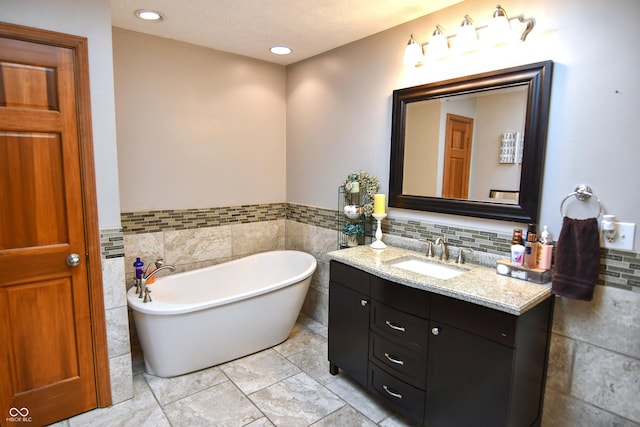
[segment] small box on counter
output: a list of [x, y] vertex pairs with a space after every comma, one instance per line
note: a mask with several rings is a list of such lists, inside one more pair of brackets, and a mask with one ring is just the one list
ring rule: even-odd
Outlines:
[[512, 264], [510, 260], [498, 260], [496, 268], [498, 274], [503, 275], [522, 280], [530, 281], [534, 283], [543, 284], [551, 281], [552, 275], [552, 270], [534, 269], [526, 268], [522, 266]]

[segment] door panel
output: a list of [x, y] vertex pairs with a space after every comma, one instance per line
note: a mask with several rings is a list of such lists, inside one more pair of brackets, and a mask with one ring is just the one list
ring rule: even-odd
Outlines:
[[68, 242], [64, 194], [64, 175], [62, 165], [62, 146], [59, 135], [38, 133], [12, 133], [0, 132], [0, 173], [2, 177], [0, 184], [0, 204], [12, 207], [5, 212], [5, 216], [0, 224], [0, 249], [12, 249]]
[[76, 341], [73, 313], [65, 308], [71, 306], [73, 302], [71, 283], [67, 280], [56, 279], [38, 283], [8, 287], [6, 292], [9, 323], [11, 327], [11, 346], [15, 352], [14, 357], [13, 381], [15, 393], [22, 393], [54, 383], [78, 376]]
[[[33, 425], [44, 425], [97, 407], [95, 367], [91, 323], [90, 293], [86, 257], [85, 226], [75, 90], [74, 53], [72, 49], [0, 37], [0, 377], [9, 381], [0, 381], [0, 417], [6, 416], [11, 408], [27, 408]], [[71, 252], [81, 255], [81, 264], [72, 268], [64, 260]]]
[[471, 149], [471, 138], [473, 130], [473, 119], [466, 117], [447, 113], [446, 124], [443, 181], [443, 197], [448, 198], [468, 199], [468, 193], [470, 169]]

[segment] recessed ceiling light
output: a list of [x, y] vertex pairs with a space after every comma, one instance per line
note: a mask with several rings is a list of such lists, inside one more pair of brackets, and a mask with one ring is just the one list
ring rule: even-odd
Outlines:
[[273, 46], [275, 47], [271, 47], [270, 50], [273, 54], [282, 55], [286, 55], [291, 53], [292, 51], [289, 47], [283, 46]]
[[146, 10], [142, 9], [144, 10], [136, 10], [134, 13], [135, 16], [143, 20], [149, 21], [158, 22], [164, 19], [164, 16], [159, 12], [152, 10]]

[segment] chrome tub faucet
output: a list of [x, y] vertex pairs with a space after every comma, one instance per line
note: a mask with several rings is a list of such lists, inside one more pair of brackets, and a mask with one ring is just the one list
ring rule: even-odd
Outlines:
[[165, 270], [175, 271], [175, 267], [171, 265], [165, 265], [163, 259], [159, 259], [154, 263], [156, 267], [153, 271], [149, 272], [150, 267], [149, 265], [140, 279], [136, 279], [136, 293], [138, 293], [138, 297], [143, 299], [143, 303], [151, 302], [151, 291], [146, 283], [159, 272]]

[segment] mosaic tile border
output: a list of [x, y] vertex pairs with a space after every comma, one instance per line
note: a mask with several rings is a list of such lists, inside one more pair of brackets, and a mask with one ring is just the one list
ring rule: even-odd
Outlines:
[[100, 229], [101, 258], [106, 259], [124, 257], [124, 234], [121, 228], [114, 228], [110, 229]]
[[[510, 249], [511, 234], [507, 234], [435, 224], [418, 221], [393, 218], [386, 218], [382, 225], [383, 233], [396, 236], [412, 239], [433, 241], [438, 237], [445, 235], [452, 246], [470, 248], [477, 251], [509, 257]], [[640, 292], [640, 253], [601, 249], [601, 269], [598, 284], [636, 292]], [[287, 204], [287, 219], [338, 231], [336, 225], [339, 212], [301, 205]], [[333, 216], [333, 224], [326, 222]], [[295, 211], [295, 216], [289, 214]]]
[[195, 209], [128, 212], [121, 213], [121, 221], [124, 234], [139, 234], [163, 231], [202, 228], [233, 224], [258, 222], [282, 219], [286, 218], [285, 203], [273, 203], [271, 204], [261, 204]]
[[[102, 258], [124, 257], [123, 234], [141, 234], [162, 231], [198, 228], [284, 219], [337, 231], [339, 220], [339, 211], [291, 203], [273, 203], [197, 209], [126, 212], [121, 214], [122, 229], [111, 229], [101, 230]], [[432, 240], [444, 234], [452, 246], [469, 248], [486, 253], [508, 257], [510, 252], [511, 234], [483, 231], [475, 229], [455, 227], [418, 221], [393, 218], [388, 218], [382, 223], [383, 233], [405, 238], [421, 240]], [[601, 272], [599, 284], [640, 292], [640, 253], [601, 249]]]

